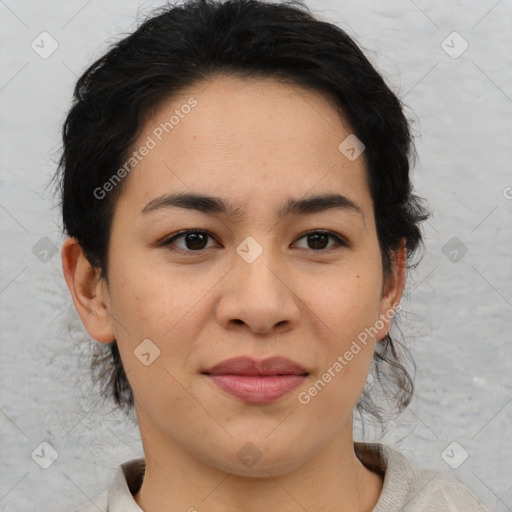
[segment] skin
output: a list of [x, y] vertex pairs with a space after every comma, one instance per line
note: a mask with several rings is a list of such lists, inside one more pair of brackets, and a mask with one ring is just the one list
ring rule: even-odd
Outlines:
[[[108, 285], [88, 262], [76, 241], [70, 237], [61, 248], [64, 274], [78, 312], [90, 336], [102, 344], [116, 339], [135, 398], [135, 405], [146, 461], [146, 472], [142, 488], [133, 498], [147, 512], [199, 510], [211, 512], [244, 511], [250, 512], [315, 510], [334, 511], [371, 511], [382, 490], [382, 478], [362, 465], [353, 452], [352, 413], [367, 377], [375, 345], [390, 329], [389, 314], [373, 339], [307, 404], [300, 404], [297, 394], [308, 390], [365, 329], [372, 326], [400, 301], [404, 284], [405, 248], [393, 253], [393, 271], [384, 277], [363, 155], [350, 162], [337, 147], [352, 132], [327, 99], [320, 94], [269, 79], [245, 80], [220, 76], [190, 88], [160, 105], [147, 121], [136, 147], [140, 147], [154, 129], [193, 96], [199, 103], [130, 173], [114, 213], [111, 236]], [[303, 386], [271, 404], [248, 404], [221, 391], [199, 372], [235, 355], [248, 355], [259, 359], [278, 354], [296, 361], [310, 373]], [[246, 215], [240, 219], [176, 207], [140, 214], [145, 205], [163, 193], [193, 192], [219, 196], [240, 206]], [[345, 208], [278, 219], [275, 212], [287, 199], [334, 192], [345, 195], [359, 206], [363, 215]], [[171, 246], [158, 246], [158, 242], [183, 229], [201, 229], [212, 233], [199, 251], [182, 237]], [[347, 239], [348, 246], [339, 245], [329, 237], [320, 250], [303, 233], [309, 230], [329, 230]], [[234, 250], [249, 235], [264, 249], [260, 256], [249, 264]], [[142, 340], [150, 338], [161, 354], [147, 367], [133, 353]], [[250, 441], [262, 454], [258, 462], [249, 468], [236, 455]]]

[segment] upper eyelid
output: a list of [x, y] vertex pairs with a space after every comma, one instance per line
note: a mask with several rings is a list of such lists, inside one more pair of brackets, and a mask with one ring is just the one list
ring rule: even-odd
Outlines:
[[[164, 238], [159, 244], [164, 246], [172, 244], [170, 243], [190, 233], [201, 233], [206, 235], [216, 240], [216, 237], [210, 232], [206, 230], [198, 228], [196, 229], [190, 228], [178, 232], [169, 237]], [[301, 233], [296, 239], [299, 240], [310, 234], [319, 233], [325, 234], [337, 240], [338, 245], [348, 245], [349, 243], [347, 239], [342, 235], [332, 231], [323, 229], [314, 229]], [[196, 252], [198, 253], [203, 251], [204, 249], [199, 250], [195, 251], [190, 250], [182, 249], [183, 250], [191, 253]], [[317, 252], [327, 252], [324, 250], [318, 250]], [[182, 248], [178, 248], [179, 250]]]

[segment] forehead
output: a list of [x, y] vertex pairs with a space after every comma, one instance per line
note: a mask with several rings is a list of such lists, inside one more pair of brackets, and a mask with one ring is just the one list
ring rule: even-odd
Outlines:
[[162, 102], [146, 120], [138, 140], [132, 150], [137, 151], [146, 146], [145, 155], [134, 163], [126, 188], [121, 198], [143, 206], [150, 200], [164, 193], [173, 192], [207, 193], [228, 198], [241, 207], [266, 203], [268, 198], [290, 196], [300, 197], [309, 192], [340, 192], [347, 196], [356, 196], [357, 203], [368, 201], [364, 155], [351, 161], [340, 151], [339, 146], [351, 133], [350, 128], [329, 99], [320, 94], [294, 85], [281, 83], [273, 79], [241, 79], [222, 76], [197, 84]]

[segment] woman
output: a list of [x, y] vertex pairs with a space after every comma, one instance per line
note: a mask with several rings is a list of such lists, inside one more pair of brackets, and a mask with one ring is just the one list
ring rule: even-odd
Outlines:
[[379, 415], [379, 407], [364, 386], [371, 368], [385, 381], [386, 399], [402, 410], [411, 400], [412, 382], [389, 332], [403, 292], [407, 267], [421, 241], [419, 225], [427, 216], [408, 179], [413, 143], [400, 102], [352, 40], [341, 29], [312, 17], [303, 6], [269, 4], [253, 0], [191, 1], [181, 6], [162, 9], [96, 62], [79, 79], [64, 129], [64, 151], [60, 165], [63, 222], [68, 238], [62, 248], [63, 269], [74, 303], [88, 333], [108, 350], [108, 358], [97, 358], [106, 392], [124, 409], [135, 408], [145, 456], [117, 467], [108, 490], [78, 511], [289, 511], [488, 510], [470, 490], [446, 475], [418, 468], [399, 453], [385, 445], [353, 442], [353, 414], [357, 410]]

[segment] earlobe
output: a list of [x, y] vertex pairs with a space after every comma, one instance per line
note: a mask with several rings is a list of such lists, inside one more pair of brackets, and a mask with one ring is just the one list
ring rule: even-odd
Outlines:
[[87, 331], [92, 338], [100, 342], [107, 343], [115, 339], [109, 308], [109, 302], [108, 291], [104, 281], [99, 278], [100, 270], [91, 265], [75, 238], [68, 238], [63, 244], [61, 252], [63, 272], [76, 309]]

